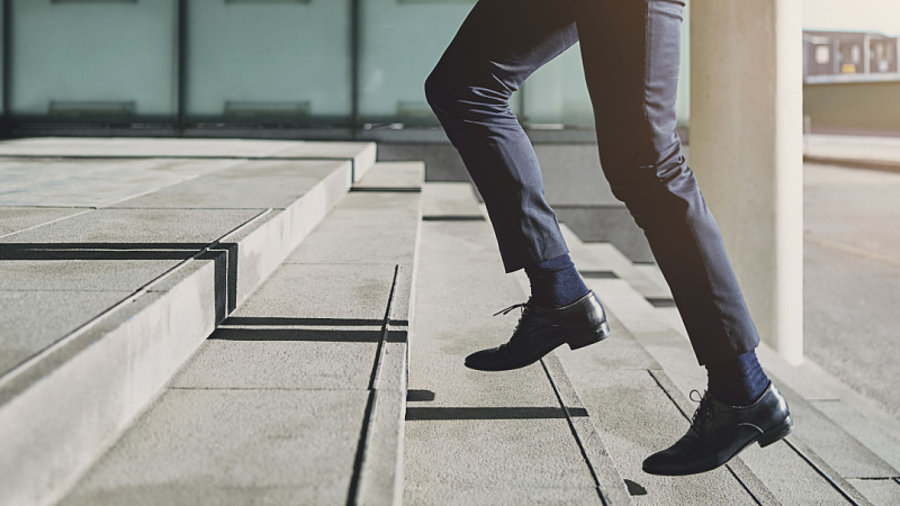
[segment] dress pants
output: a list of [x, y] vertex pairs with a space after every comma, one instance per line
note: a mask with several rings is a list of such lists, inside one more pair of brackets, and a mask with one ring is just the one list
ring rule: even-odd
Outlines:
[[478, 0], [425, 83], [426, 97], [484, 199], [493, 226], [507, 273], [568, 253], [554, 213], [544, 196], [540, 169], [531, 142], [507, 104], [510, 96], [532, 72], [579, 41], [593, 109], [601, 166], [615, 196], [623, 202], [646, 236], [654, 256], [669, 285], [700, 364], [723, 361], [756, 348], [759, 339], [723, 245], [719, 229], [704, 200], [691, 169], [687, 166], [676, 130], [675, 100], [678, 76], [683, 0]]

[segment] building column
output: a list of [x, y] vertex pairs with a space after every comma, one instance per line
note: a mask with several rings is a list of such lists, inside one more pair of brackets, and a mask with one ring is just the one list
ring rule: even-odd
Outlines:
[[690, 162], [709, 206], [720, 224], [726, 246], [762, 339], [795, 365], [803, 359], [803, 287], [802, 84], [802, 37], [801, 0], [691, 0], [691, 71]]

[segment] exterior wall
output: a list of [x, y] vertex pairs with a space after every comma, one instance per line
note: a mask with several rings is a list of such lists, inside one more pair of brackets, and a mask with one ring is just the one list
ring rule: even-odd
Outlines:
[[823, 83], [819, 84], [808, 83], [804, 85], [804, 113], [813, 132], [846, 132], [900, 134], [900, 79], [883, 82], [872, 81]]

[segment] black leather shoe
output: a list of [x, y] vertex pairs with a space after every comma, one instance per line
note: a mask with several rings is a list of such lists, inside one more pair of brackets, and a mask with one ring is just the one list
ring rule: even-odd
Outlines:
[[466, 366], [473, 369], [485, 371], [500, 371], [520, 368], [532, 364], [557, 347], [565, 343], [574, 350], [600, 341], [611, 335], [604, 310], [594, 293], [590, 291], [585, 296], [569, 305], [559, 308], [546, 308], [538, 305], [530, 299], [525, 303], [513, 305], [495, 314], [505, 314], [518, 307], [523, 308], [521, 317], [510, 340], [496, 348], [487, 349], [469, 355], [464, 362]]
[[703, 396], [693, 417], [691, 426], [685, 435], [667, 449], [649, 456], [643, 463], [643, 470], [648, 473], [660, 475], [683, 475], [699, 473], [714, 469], [726, 463], [746, 447], [756, 441], [763, 448], [789, 435], [793, 425], [786, 401], [771, 381], [766, 390], [753, 404], [746, 406], [732, 406], [724, 404], [707, 393]]

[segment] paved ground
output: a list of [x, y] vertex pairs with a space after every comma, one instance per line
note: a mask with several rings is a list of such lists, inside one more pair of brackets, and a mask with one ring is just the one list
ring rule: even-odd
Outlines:
[[[804, 255], [805, 325], [806, 355], [851, 386], [877, 401], [892, 414], [900, 414], [900, 355], [896, 343], [900, 321], [900, 220], [900, 174], [813, 164], [807, 164], [804, 169], [805, 185], [805, 250]], [[900, 148], [896, 155], [900, 161]]]
[[807, 161], [817, 163], [833, 163], [838, 161], [842, 164], [860, 167], [878, 167], [885, 170], [900, 171], [900, 137], [855, 136], [851, 135], [832, 135], [812, 134], [805, 137], [804, 152]]

